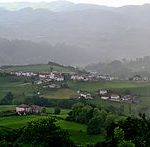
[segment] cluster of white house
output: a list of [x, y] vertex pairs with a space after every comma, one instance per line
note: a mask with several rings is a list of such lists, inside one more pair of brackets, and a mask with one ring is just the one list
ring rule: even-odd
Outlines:
[[78, 90], [77, 93], [77, 98], [80, 99], [93, 99], [92, 94], [86, 91], [82, 91]]
[[42, 86], [44, 88], [55, 89], [66, 88], [66, 85], [68, 88], [67, 84], [65, 84], [61, 82], [56, 82], [58, 83], [43, 83]]
[[111, 92], [108, 91], [110, 90], [99, 90], [99, 94], [101, 98], [101, 99], [106, 100], [108, 100], [120, 102], [122, 101], [127, 102], [137, 102], [137, 97], [136, 96], [128, 95], [123, 95], [115, 94]]
[[41, 72], [37, 73], [31, 72], [23, 72], [20, 71], [16, 72], [11, 72], [12, 75], [20, 76], [29, 77], [39, 77], [41, 79], [46, 79], [51, 80], [58, 81], [62, 82], [60, 81], [64, 81], [64, 77], [62, 73], [56, 72]]
[[[138, 102], [138, 100], [136, 96], [128, 95], [123, 95], [115, 94], [111, 92], [108, 91], [110, 90], [99, 90], [98, 92], [98, 96], [99, 95], [101, 99], [106, 100], [114, 101], [119, 102], [128, 102], [132, 103], [134, 102]], [[77, 97], [75, 98], [80, 99], [94, 99], [95, 95], [94, 97], [90, 92], [84, 91], [79, 91], [81, 90], [77, 91]]]
[[136, 81], [149, 81], [149, 78], [145, 76], [144, 77], [140, 75], [134, 75], [133, 77], [129, 78], [129, 80]]
[[77, 74], [75, 74], [71, 76], [71, 80], [78, 81], [93, 81], [106, 80], [107, 81], [118, 80], [118, 77], [112, 76], [107, 74], [103, 75], [102, 75], [98, 73], [93, 72], [89, 73]]
[[[119, 77], [117, 77], [107, 74], [102, 75], [102, 74], [95, 72], [85, 72], [83, 73], [70, 73], [70, 79], [74, 81], [85, 81], [83, 82], [90, 81], [100, 81], [102, 80], [107, 81], [120, 80]], [[39, 77], [39, 79], [43, 79], [51, 81], [52, 80], [56, 81], [61, 82], [65, 80], [64, 74], [54, 71], [52, 72], [41, 72], [37, 73], [33, 72], [23, 72], [19, 71], [17, 72], [11, 72], [12, 75], [28, 77]], [[139, 81], [147, 81], [150, 79], [147, 77], [143, 77], [139, 75], [134, 75], [134, 76], [129, 78], [125, 78], [126, 80]]]

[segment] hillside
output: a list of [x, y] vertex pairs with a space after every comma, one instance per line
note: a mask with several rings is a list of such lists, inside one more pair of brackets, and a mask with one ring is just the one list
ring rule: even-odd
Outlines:
[[[48, 63], [49, 60], [53, 60], [53, 61], [61, 63], [65, 65], [70, 65], [75, 64], [73, 63], [79, 64], [83, 61], [84, 62], [87, 60], [83, 58], [82, 59], [82, 54], [84, 54], [84, 50], [83, 50], [76, 46], [74, 46], [62, 44], [51, 45], [47, 43], [36, 43], [29, 41], [22, 40], [18, 40], [10, 41], [6, 39], [0, 39], [0, 65], [10, 65], [14, 64], [18, 65], [31, 64]], [[75, 51], [80, 50], [80, 52], [77, 52]], [[77, 59], [80, 58], [81, 60]], [[73, 53], [73, 57], [72, 55]]]
[[[149, 30], [150, 21], [149, 17], [150, 11], [150, 5], [136, 6], [128, 6], [117, 8], [113, 8], [98, 6], [89, 5], [87, 6], [83, 4], [79, 9], [72, 10], [71, 6], [65, 9], [71, 9], [71, 11], [61, 11], [57, 12], [51, 11], [47, 8], [43, 9], [38, 9], [26, 8], [15, 11], [3, 10], [0, 11], [1, 20], [0, 21], [0, 37], [8, 39], [6, 42], [0, 41], [0, 59], [1, 59], [0, 63], [9, 64], [13, 61], [14, 64], [28, 64], [29, 62], [38, 63], [42, 63], [46, 61], [50, 56], [56, 61], [69, 64], [84, 65], [91, 62], [95, 62], [114, 59], [120, 59], [126, 57], [133, 58], [146, 55], [150, 55], [149, 50], [150, 43], [149, 40], [150, 31]], [[31, 40], [29, 41], [20, 41], [22, 40]], [[9, 59], [10, 54], [13, 56]], [[30, 57], [25, 55], [29, 55], [30, 52]], [[13, 41], [7, 41], [9, 40], [15, 40]], [[78, 6], [74, 4], [76, 7]]]
[[130, 77], [134, 76], [136, 74], [140, 74], [138, 75], [149, 77], [150, 73], [150, 56], [145, 56], [142, 58], [137, 58], [133, 60], [124, 59], [122, 60], [116, 60], [109, 62], [101, 62], [93, 64], [91, 64], [85, 67], [86, 70], [100, 72], [102, 74], [110, 74], [118, 76], [123, 78]]
[[53, 64], [38, 64], [26, 65], [10, 66], [3, 66], [0, 68], [4, 71], [10, 72], [11, 71], [16, 71], [31, 72], [50, 72], [51, 68], [52, 68], [53, 71], [55, 71], [63, 73], [68, 73], [75, 72], [75, 68], [73, 67], [67, 66], [63, 66], [55, 63], [55, 65]]

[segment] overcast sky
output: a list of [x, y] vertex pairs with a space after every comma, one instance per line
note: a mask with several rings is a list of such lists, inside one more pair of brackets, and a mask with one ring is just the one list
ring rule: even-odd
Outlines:
[[[150, 5], [150, 0], [67, 0], [75, 3], [86, 3], [97, 4], [101, 5], [114, 6], [116, 7], [126, 5], [141, 5], [147, 3], [149, 3]], [[0, 2], [38, 2], [43, 1], [48, 2], [57, 1], [55, 0], [0, 0]]]

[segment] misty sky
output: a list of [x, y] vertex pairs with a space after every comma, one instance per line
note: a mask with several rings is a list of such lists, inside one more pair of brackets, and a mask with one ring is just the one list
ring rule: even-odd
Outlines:
[[[147, 3], [149, 3], [150, 5], [150, 0], [67, 0], [75, 3], [88, 3], [95, 4], [104, 5], [118, 7], [118, 6], [131, 5], [141, 5]], [[57, 1], [55, 0], [0, 0], [0, 2], [6, 2], [4, 3], [9, 2], [38, 2], [43, 1], [48, 2]]]

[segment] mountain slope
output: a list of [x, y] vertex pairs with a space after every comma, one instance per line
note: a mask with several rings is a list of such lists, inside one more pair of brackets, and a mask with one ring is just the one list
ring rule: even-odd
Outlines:
[[[129, 6], [118, 8], [113, 8], [97, 6], [89, 6], [92, 7], [97, 7], [99, 8], [87, 9], [82, 9], [88, 5], [82, 5], [81, 11], [77, 10], [64, 12], [65, 11], [55, 12], [50, 11], [47, 9], [38, 9], [34, 10], [31, 8], [27, 8], [17, 11], [11, 11], [1, 10], [0, 13], [1, 18], [0, 21], [0, 37], [5, 38], [11, 40], [29, 40], [32, 42], [37, 42], [34, 44], [39, 44], [39, 42], [43, 42], [40, 49], [45, 48], [45, 44], [55, 46], [55, 44], [59, 44], [59, 50], [53, 52], [52, 56], [54, 56], [55, 60], [60, 60], [65, 63], [77, 64], [75, 63], [85, 64], [98, 61], [124, 58], [124, 57], [133, 58], [146, 55], [150, 55], [149, 49], [150, 45], [150, 28], [149, 30], [150, 22], [149, 16], [150, 12], [150, 5], [136, 6]], [[43, 57], [47, 56], [47, 52], [52, 53], [48, 46]], [[24, 54], [29, 53], [22, 47], [18, 47], [18, 49], [23, 50]], [[0, 50], [2, 50], [2, 46], [0, 43]], [[18, 59], [14, 59], [16, 64]], [[36, 54], [36, 56], [40, 56], [41, 52], [40, 54]], [[43, 62], [43, 60], [38, 60], [39, 62]], [[64, 43], [67, 47], [63, 47]], [[73, 6], [69, 6], [68, 10], [70, 8]], [[71, 61], [71, 56], [73, 58]], [[76, 6], [78, 5], [72, 4]]]

